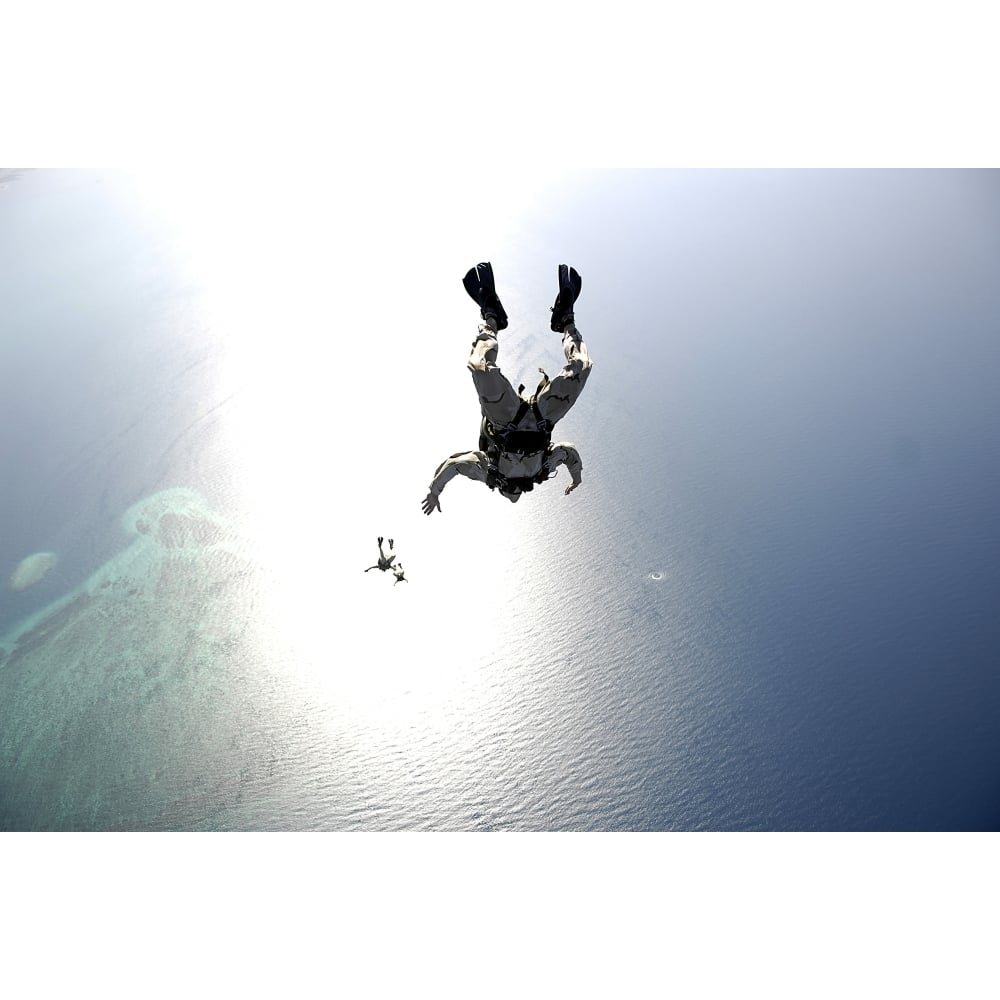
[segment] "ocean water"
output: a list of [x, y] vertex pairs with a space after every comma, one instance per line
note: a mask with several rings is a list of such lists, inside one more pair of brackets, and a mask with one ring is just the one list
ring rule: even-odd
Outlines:
[[[0, 828], [11, 830], [480, 830], [484, 831], [995, 830], [1000, 822], [1000, 507], [1000, 285], [1000, 174], [994, 171], [613, 171], [501, 182], [473, 215], [467, 181], [408, 174], [268, 177], [196, 169], [152, 175], [96, 171], [0, 172], [0, 578], [37, 552], [57, 559], [36, 583], [0, 593]], [[453, 480], [429, 519], [419, 509], [437, 463], [478, 440], [478, 407], [465, 362], [478, 317], [459, 280], [477, 260], [492, 259], [511, 327], [501, 336], [500, 362], [516, 385], [560, 368], [559, 338], [547, 328], [559, 262], [573, 263], [584, 277], [576, 318], [596, 364], [583, 396], [554, 433], [581, 450], [584, 485], [565, 497], [566, 473], [513, 506], [472, 481]], [[374, 571], [377, 536], [392, 538], [408, 582]]]

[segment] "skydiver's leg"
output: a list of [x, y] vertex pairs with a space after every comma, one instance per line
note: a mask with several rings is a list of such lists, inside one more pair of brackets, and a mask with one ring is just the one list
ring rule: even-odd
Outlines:
[[491, 319], [480, 324], [478, 334], [473, 343], [467, 366], [471, 372], [480, 402], [482, 413], [496, 426], [504, 426], [514, 418], [520, 405], [520, 399], [517, 392], [496, 364], [498, 349], [495, 324]]
[[574, 324], [568, 324], [564, 331], [562, 343], [567, 364], [548, 384], [539, 394], [537, 400], [539, 410], [543, 417], [554, 424], [564, 416], [577, 400], [590, 374], [592, 364], [587, 347]]

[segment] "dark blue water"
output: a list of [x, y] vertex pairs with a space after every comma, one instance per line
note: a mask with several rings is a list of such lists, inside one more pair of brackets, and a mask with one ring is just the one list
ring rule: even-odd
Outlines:
[[[711, 569], [717, 630], [708, 645], [727, 665], [717, 719], [696, 787], [724, 789], [723, 799], [707, 796], [717, 822], [798, 828], [996, 828], [1000, 803], [1000, 761], [992, 731], [997, 709], [1000, 457], [997, 452], [1000, 299], [992, 279], [1000, 254], [997, 176], [985, 173], [762, 173], [674, 176], [634, 174], [598, 185], [608, 219], [603, 242], [622, 253], [603, 253], [591, 266], [598, 275], [625, 280], [625, 261], [634, 261], [646, 287], [636, 295], [651, 333], [625, 338], [648, 352], [654, 329], [663, 349], [629, 375], [620, 354], [606, 359], [603, 372], [629, 379], [637, 423], [655, 406], [660, 419], [634, 431], [641, 445], [617, 460], [621, 476], [629, 459], [651, 464], [649, 498], [637, 504], [636, 531], [658, 521], [663, 538], [686, 544], [692, 565]], [[664, 822], [664, 812], [653, 808], [648, 823]]]
[[[419, 185], [355, 187], [332, 208], [317, 194], [286, 208], [287, 188], [261, 192], [260, 229], [240, 222], [229, 249], [243, 263], [225, 277], [229, 300], [160, 213], [113, 175], [26, 173], [0, 189], [3, 576], [31, 552], [55, 551], [60, 562], [38, 585], [0, 600], [0, 633], [21, 637], [27, 616], [42, 615], [29, 650], [0, 663], [3, 827], [21, 829], [995, 830], [1000, 820], [1000, 676], [1000, 457], [994, 444], [1000, 421], [1000, 174], [981, 171], [629, 171], [578, 175], [518, 200], [513, 194], [471, 235], [460, 195], [442, 187], [433, 212], [412, 193]], [[591, 383], [555, 435], [581, 448], [585, 484], [567, 499], [555, 483], [513, 507], [468, 481], [449, 485], [441, 514], [425, 520], [418, 506], [437, 461], [475, 442], [475, 400], [463, 363], [477, 317], [458, 283], [465, 266], [492, 255], [511, 325], [500, 355], [515, 382], [559, 367], [558, 343], [545, 321], [559, 261], [573, 262], [585, 279], [577, 317], [596, 362]], [[168, 546], [133, 573], [110, 563], [136, 541], [121, 520], [128, 507], [170, 489], [178, 509], [161, 523]], [[376, 533], [397, 537], [412, 582], [399, 588], [369, 572]], [[409, 265], [395, 287], [384, 279], [386, 245]], [[316, 244], [272, 245], [292, 225]], [[45, 612], [79, 587], [95, 600]], [[225, 520], [240, 537], [212, 549]]]

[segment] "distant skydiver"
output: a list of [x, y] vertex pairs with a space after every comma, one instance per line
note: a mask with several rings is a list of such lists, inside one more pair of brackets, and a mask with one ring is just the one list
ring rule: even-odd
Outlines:
[[392, 569], [395, 576], [394, 586], [400, 582], [409, 582], [404, 575], [404, 570], [402, 564], [400, 563]]
[[[387, 571], [393, 568], [393, 563], [396, 557], [395, 555], [385, 556], [383, 552], [382, 545], [384, 539], [382, 535], [377, 538], [380, 556], [377, 564], [365, 569], [366, 573], [374, 568], [383, 571]], [[391, 551], [393, 548], [393, 540], [389, 538], [389, 545]]]
[[561, 335], [566, 365], [552, 381], [540, 368], [543, 377], [533, 396], [525, 396], [523, 383], [516, 392], [496, 364], [498, 349], [497, 333], [509, 325], [506, 314], [496, 292], [491, 263], [484, 262], [469, 270], [463, 280], [466, 291], [479, 304], [482, 320], [467, 363], [479, 397], [482, 415], [479, 450], [454, 454], [439, 465], [422, 506], [425, 515], [441, 508], [439, 498], [445, 486], [457, 473], [483, 483], [513, 502], [554, 475], [559, 465], [567, 464], [572, 480], [563, 493], [568, 494], [581, 483], [582, 462], [575, 446], [566, 442], [551, 444], [552, 428], [576, 402], [590, 374], [592, 364], [589, 353], [575, 325], [573, 308], [583, 283], [575, 269], [564, 264], [558, 267], [559, 291], [552, 310], [550, 328]]

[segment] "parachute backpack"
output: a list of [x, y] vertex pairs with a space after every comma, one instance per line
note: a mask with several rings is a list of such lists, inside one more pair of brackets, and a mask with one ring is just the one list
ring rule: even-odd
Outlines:
[[[542, 468], [536, 477], [505, 477], [499, 472], [498, 465], [500, 454], [505, 453], [524, 457], [546, 452], [551, 444], [552, 422], [542, 417], [536, 399], [548, 385], [550, 380], [544, 370], [539, 368], [543, 377], [531, 398], [526, 400], [522, 396], [519, 408], [511, 421], [504, 428], [498, 428], [484, 415], [481, 422], [479, 448], [486, 454], [489, 464], [487, 484], [491, 489], [515, 487], [522, 492], [530, 492], [535, 484], [546, 481], [550, 476], [547, 460], [543, 462]], [[521, 422], [529, 412], [533, 413], [537, 429], [521, 429]], [[518, 388], [519, 396], [525, 388], [523, 382]]]

